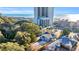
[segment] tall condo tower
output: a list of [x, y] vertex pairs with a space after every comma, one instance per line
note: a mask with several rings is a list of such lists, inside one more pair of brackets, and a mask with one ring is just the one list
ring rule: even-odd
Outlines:
[[34, 22], [40, 26], [45, 27], [52, 26], [53, 22], [53, 8], [51, 7], [35, 7], [34, 10], [34, 18], [35, 16]]

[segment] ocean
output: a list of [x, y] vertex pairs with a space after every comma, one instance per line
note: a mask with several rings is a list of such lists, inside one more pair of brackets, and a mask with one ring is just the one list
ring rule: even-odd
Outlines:
[[33, 17], [33, 15], [31, 14], [2, 14], [2, 16], [6, 16], [13, 17]]

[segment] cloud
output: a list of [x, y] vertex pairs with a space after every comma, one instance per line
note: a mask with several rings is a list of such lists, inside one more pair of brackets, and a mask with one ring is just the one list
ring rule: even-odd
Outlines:
[[79, 20], [79, 14], [64, 14], [62, 15], [54, 16], [54, 18], [66, 19], [68, 19], [68, 21], [70, 21], [77, 22], [75, 21]]
[[69, 20], [71, 21], [75, 21], [79, 20], [79, 14], [68, 14]]

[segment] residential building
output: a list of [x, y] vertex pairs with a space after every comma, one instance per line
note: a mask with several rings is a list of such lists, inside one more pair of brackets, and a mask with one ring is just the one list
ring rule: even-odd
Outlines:
[[34, 18], [35, 16], [34, 22], [40, 26], [44, 27], [51, 26], [52, 26], [53, 22], [53, 8], [51, 7], [35, 7], [34, 10]]

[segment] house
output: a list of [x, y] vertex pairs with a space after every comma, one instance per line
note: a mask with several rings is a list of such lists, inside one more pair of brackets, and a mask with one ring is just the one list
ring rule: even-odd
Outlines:
[[33, 50], [37, 50], [35, 51], [39, 50], [47, 45], [51, 42], [52, 42], [52, 41], [55, 37], [55, 35], [53, 34], [51, 34], [47, 32], [44, 32], [46, 33], [42, 33], [44, 34], [37, 38], [39, 39], [38, 42], [34, 43], [31, 44], [31, 49]]
[[56, 36], [56, 38], [59, 38], [62, 34], [62, 30], [56, 30], [58, 31], [54, 33]]
[[37, 42], [35, 43], [31, 43], [30, 46], [30, 50], [33, 51], [38, 51], [41, 47], [41, 45]]
[[46, 47], [45, 49], [48, 51], [52, 51], [59, 50], [61, 48], [60, 43], [60, 41], [59, 40], [55, 40], [57, 41], [53, 42]]
[[79, 41], [79, 33], [77, 33], [76, 36], [77, 41]]
[[78, 43], [73, 39], [71, 39], [65, 36], [62, 36], [60, 40], [60, 42], [63, 47], [68, 49], [70, 50]]
[[40, 38], [38, 42], [41, 43], [46, 43], [44, 42], [48, 43], [46, 42], [52, 42], [52, 41], [55, 37], [55, 35], [53, 34], [51, 34], [47, 32], [44, 33], [44, 34], [40, 36]]
[[77, 44], [76, 51], [79, 51], [79, 41]]
[[71, 50], [77, 43], [78, 42], [74, 40], [76, 39], [71, 39], [65, 36], [62, 36], [62, 37], [54, 42], [53, 42], [46, 47], [45, 49], [49, 51], [56, 51], [54, 50], [59, 51], [61, 50], [62, 52], [63, 50], [66, 51]]

